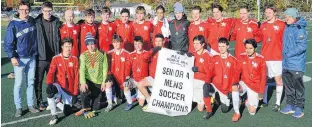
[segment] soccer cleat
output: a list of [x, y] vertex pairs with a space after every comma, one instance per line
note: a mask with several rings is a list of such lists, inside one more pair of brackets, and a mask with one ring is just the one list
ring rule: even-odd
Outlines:
[[21, 109], [16, 109], [15, 117], [21, 117], [22, 115], [22, 109], [20, 108]]
[[295, 113], [294, 108], [292, 105], [288, 104], [287, 103], [286, 107], [283, 108], [280, 112], [283, 114], [291, 114]]
[[128, 104], [125, 108], [124, 110], [127, 111], [132, 110], [130, 109], [134, 106], [132, 104]]
[[14, 73], [10, 73], [7, 77], [9, 79], [14, 79], [15, 77]]
[[33, 113], [37, 113], [40, 112], [40, 111], [32, 106], [30, 106], [29, 105], [28, 110]]
[[39, 110], [41, 111], [46, 110], [48, 106], [46, 104], [40, 103], [39, 106]]
[[113, 105], [112, 104], [108, 104], [108, 105], [105, 110], [105, 112], [108, 112], [112, 110], [113, 109]]
[[298, 107], [296, 107], [295, 110], [294, 114], [292, 116], [296, 118], [300, 118], [304, 116], [304, 113], [302, 108]]
[[233, 117], [232, 118], [232, 122], [238, 122], [241, 116], [240, 114], [234, 113]]
[[207, 120], [212, 116], [212, 112], [206, 112], [206, 113], [203, 117], [203, 119], [207, 119]]
[[275, 112], [281, 111], [280, 110], [280, 105], [275, 104], [273, 110]]
[[56, 124], [58, 119], [57, 115], [53, 115], [51, 121], [50, 119], [49, 125], [55, 125]]
[[144, 111], [146, 111], [148, 109], [148, 105], [146, 105], [141, 109]]

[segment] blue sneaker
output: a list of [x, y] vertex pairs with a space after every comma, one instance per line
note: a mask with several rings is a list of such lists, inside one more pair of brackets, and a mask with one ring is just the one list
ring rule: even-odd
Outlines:
[[294, 108], [292, 105], [288, 104], [287, 104], [285, 108], [283, 108], [280, 112], [283, 114], [290, 114], [295, 113]]
[[302, 108], [298, 107], [296, 107], [295, 110], [295, 112], [292, 116], [296, 118], [300, 118], [304, 116], [304, 113]]
[[125, 109], [123, 110], [128, 111], [134, 106], [132, 104], [128, 104], [125, 108]]

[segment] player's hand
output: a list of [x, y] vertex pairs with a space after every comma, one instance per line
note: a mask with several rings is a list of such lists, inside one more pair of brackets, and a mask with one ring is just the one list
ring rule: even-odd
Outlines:
[[228, 99], [230, 99], [231, 101], [232, 97], [232, 92], [229, 92], [228, 95]]
[[102, 83], [101, 87], [101, 91], [104, 92], [106, 88], [106, 83]]
[[264, 94], [263, 93], [259, 93], [258, 96], [258, 97], [259, 100], [263, 100], [264, 96]]
[[159, 49], [160, 51], [162, 47], [161, 46], [157, 46], [153, 48], [152, 51], [153, 52], [155, 53], [159, 51]]
[[198, 72], [198, 67], [197, 66], [193, 66], [192, 69], [193, 72]]
[[192, 57], [194, 55], [190, 52], [188, 52], [186, 53], [188, 57]]
[[186, 53], [183, 51], [177, 51], [177, 54], [184, 55]]
[[86, 92], [87, 88], [88, 90], [88, 85], [86, 84], [81, 84], [80, 89], [81, 92]]
[[19, 66], [19, 64], [17, 58], [13, 57], [12, 59], [11, 57], [11, 62], [13, 66]]

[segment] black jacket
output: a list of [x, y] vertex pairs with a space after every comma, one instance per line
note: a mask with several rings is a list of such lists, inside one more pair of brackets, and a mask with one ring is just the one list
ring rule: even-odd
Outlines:
[[[183, 18], [184, 19], [178, 20], [175, 19], [170, 22], [169, 23], [169, 27], [171, 35], [170, 38], [170, 48], [174, 50], [188, 52], [189, 43], [188, 32], [188, 27], [190, 23], [187, 19]], [[176, 26], [180, 28], [177, 30]]]
[[53, 57], [54, 56], [60, 53], [60, 35], [59, 28], [60, 28], [62, 24], [58, 18], [52, 15], [51, 17], [52, 27], [52, 31], [53, 36], [52, 47], [50, 47], [50, 48], [52, 52], [48, 52], [45, 45], [49, 43], [46, 37], [45, 36], [45, 31], [43, 23], [43, 14], [41, 14], [37, 16], [35, 20], [36, 24], [37, 32], [38, 50], [38, 60], [42, 60], [51, 61]]

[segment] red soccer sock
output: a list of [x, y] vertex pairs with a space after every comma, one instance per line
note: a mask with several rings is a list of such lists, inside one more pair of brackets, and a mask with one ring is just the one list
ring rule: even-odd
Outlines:
[[204, 102], [206, 106], [206, 111], [208, 112], [212, 112], [211, 101], [211, 97], [204, 97]]

